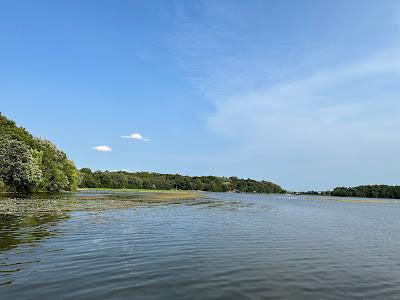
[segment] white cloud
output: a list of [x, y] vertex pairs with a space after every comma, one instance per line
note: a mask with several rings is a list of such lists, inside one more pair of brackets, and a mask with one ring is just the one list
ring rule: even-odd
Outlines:
[[191, 12], [194, 8], [186, 6], [181, 7], [177, 14], [176, 36], [172, 42], [180, 58], [179, 63], [184, 75], [216, 108], [207, 117], [208, 128], [218, 136], [226, 147], [215, 154], [215, 169], [229, 170], [231, 174], [248, 174], [262, 178], [274, 175], [277, 182], [296, 189], [311, 188], [381, 182], [391, 183], [400, 165], [397, 158], [400, 147], [400, 103], [399, 99], [400, 69], [400, 48], [397, 28], [393, 24], [391, 5], [368, 6], [340, 25], [330, 22], [338, 17], [342, 20], [343, 14], [330, 16], [321, 26], [324, 36], [316, 33], [313, 23], [317, 19], [302, 27], [300, 35], [295, 21], [288, 25], [284, 34], [269, 23], [272, 18], [264, 18], [265, 12], [270, 7], [246, 6], [242, 9], [226, 6], [224, 2], [210, 2], [212, 7], [206, 4], [196, 11], [195, 15]]
[[[237, 161], [244, 170], [256, 160], [257, 165], [248, 172], [257, 172], [258, 166], [262, 166], [272, 174], [277, 174], [278, 181], [296, 189], [303, 189], [307, 186], [314, 188], [331, 188], [338, 185], [354, 185], [381, 182], [393, 185], [394, 169], [399, 167], [397, 160], [397, 154], [400, 149], [400, 118], [400, 105], [397, 87], [400, 83], [400, 51], [388, 51], [336, 69], [318, 72], [313, 75], [236, 95], [216, 103], [216, 110], [208, 119], [208, 126], [220, 136], [235, 143], [236, 152], [228, 159]], [[242, 162], [238, 160], [248, 158]]]
[[109, 152], [113, 150], [108, 146], [102, 145], [104, 146], [96, 146], [91, 149], [102, 152]]
[[125, 136], [120, 136], [123, 138], [138, 140], [145, 141], [150, 141], [150, 139], [145, 138], [139, 133], [132, 133], [132, 134]]
[[282, 141], [286, 142], [289, 140], [296, 143], [308, 143], [316, 141], [330, 141], [338, 144], [338, 140], [347, 137], [366, 138], [366, 132], [370, 130], [388, 133], [388, 129], [396, 132], [399, 125], [393, 113], [399, 111], [398, 99], [392, 87], [400, 82], [400, 56], [398, 51], [387, 51], [356, 63], [332, 70], [315, 74], [295, 81], [279, 84], [263, 89], [250, 91], [227, 99], [216, 104], [216, 110], [209, 120], [209, 124], [212, 129], [226, 136], [236, 139], [238, 135], [257, 140]]

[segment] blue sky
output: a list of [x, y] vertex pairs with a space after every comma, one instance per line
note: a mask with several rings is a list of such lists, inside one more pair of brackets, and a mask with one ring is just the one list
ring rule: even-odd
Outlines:
[[[308, 1], [2, 1], [0, 12], [0, 111], [36, 135], [52, 140], [74, 160], [78, 167], [114, 170], [149, 171], [195, 175], [219, 175], [272, 180], [286, 188], [296, 190], [327, 189], [340, 185], [346, 186], [377, 183], [398, 184], [400, 141], [400, 46], [399, 42], [400, 8], [399, 1]], [[97, 146], [107, 146], [113, 151], [96, 151]]]

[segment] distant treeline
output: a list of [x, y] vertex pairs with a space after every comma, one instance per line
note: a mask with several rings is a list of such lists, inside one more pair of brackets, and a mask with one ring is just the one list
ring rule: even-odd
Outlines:
[[[104, 171], [98, 171], [92, 172], [89, 168], [84, 168], [78, 171], [72, 161], [50, 141], [34, 137], [26, 129], [19, 127], [11, 120], [0, 114], [0, 192], [73, 191], [79, 186], [83, 188], [98, 188], [161, 189], [197, 190], [217, 192], [282, 193], [287, 192], [276, 184], [264, 180], [260, 181], [249, 179], [240, 179], [236, 177], [196, 176], [184, 176], [176, 174], [165, 174], [142, 172], [133, 173], [121, 171], [114, 172]], [[365, 185], [356, 187], [338, 187], [331, 191], [318, 192], [314, 191], [297, 193], [295, 194], [326, 195], [345, 197], [356, 197], [400, 199], [400, 186], [376, 185]]]
[[355, 197], [378, 198], [383, 198], [400, 199], [400, 186], [376, 185], [363, 185], [365, 186], [351, 187], [338, 187], [334, 189], [331, 193], [332, 196], [347, 197]]
[[330, 196], [332, 192], [330, 191], [309, 191], [305, 192], [299, 192], [295, 194], [306, 195], [315, 195], [326, 196]]
[[234, 177], [198, 176], [184, 176], [176, 174], [165, 174], [142, 172], [133, 173], [121, 171], [114, 172], [106, 171], [97, 171], [93, 172], [87, 168], [80, 169], [82, 175], [81, 180], [80, 187], [85, 188], [116, 188], [121, 189], [125, 188], [134, 189], [162, 189], [169, 190], [173, 189], [186, 190], [196, 190], [218, 192], [226, 192], [230, 191], [235, 192], [278, 193], [285, 193], [286, 191], [276, 184], [266, 181], [258, 181], [250, 179], [241, 179]]
[[321, 195], [325, 196], [348, 197], [354, 197], [375, 198], [379, 198], [400, 199], [400, 186], [376, 185], [362, 185], [364, 186], [350, 187], [337, 187], [332, 191], [316, 191], [300, 192], [295, 194], [308, 195]]
[[55, 145], [49, 141], [32, 136], [25, 128], [19, 127], [11, 120], [0, 114], [0, 192], [26, 192], [47, 191], [51, 192], [62, 191], [74, 191], [78, 186], [90, 188], [120, 188], [143, 189], [163, 189], [198, 190], [218, 192], [236, 191], [241, 192], [272, 193], [282, 193], [286, 192], [279, 186], [267, 181], [258, 181], [254, 180], [211, 176], [194, 177], [168, 174], [163, 174], [142, 172], [138, 173], [98, 171], [94, 172], [87, 168], [78, 171], [72, 161], [68, 159], [65, 153], [57, 149]]

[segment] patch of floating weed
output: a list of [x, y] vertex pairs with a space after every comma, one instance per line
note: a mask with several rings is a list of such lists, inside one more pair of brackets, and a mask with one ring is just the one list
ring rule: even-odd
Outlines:
[[84, 211], [96, 211], [112, 209], [121, 209], [133, 207], [145, 204], [150, 204], [172, 202], [181, 202], [199, 199], [202, 197], [199, 193], [184, 191], [155, 192], [151, 193], [147, 192], [121, 192], [107, 193], [92, 191], [86, 194], [83, 192], [78, 193], [48, 194], [43, 193], [27, 196], [22, 195], [12, 196], [8, 194], [0, 198], [0, 214], [14, 214], [44, 212], [59, 212]]

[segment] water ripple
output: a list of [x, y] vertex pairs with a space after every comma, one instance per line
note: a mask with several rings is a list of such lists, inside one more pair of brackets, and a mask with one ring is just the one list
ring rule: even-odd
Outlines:
[[177, 204], [143, 205], [126, 209], [96, 212], [73, 212], [69, 214], [8, 215], [0, 218], [0, 294], [6, 299], [29, 299], [43, 298], [56, 299], [309, 299], [398, 299], [400, 294], [400, 263], [395, 260], [400, 253], [400, 228], [399, 207], [395, 204], [341, 202], [266, 195], [211, 194], [204, 198]]

